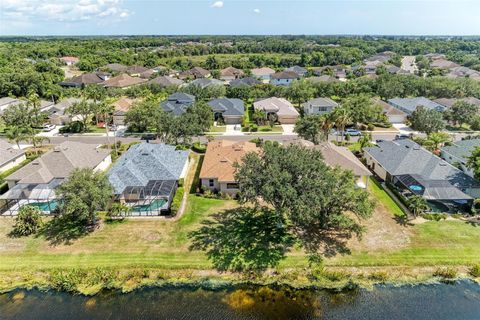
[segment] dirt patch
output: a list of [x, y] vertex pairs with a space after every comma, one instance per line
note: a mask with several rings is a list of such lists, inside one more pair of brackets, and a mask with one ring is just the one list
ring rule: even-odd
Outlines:
[[413, 234], [412, 225], [401, 225], [389, 211], [386, 208], [382, 203], [379, 202], [371, 218], [363, 222], [363, 225], [367, 228], [361, 240], [353, 239], [349, 241], [348, 247], [356, 251], [393, 251], [407, 246], [410, 242], [410, 238]]

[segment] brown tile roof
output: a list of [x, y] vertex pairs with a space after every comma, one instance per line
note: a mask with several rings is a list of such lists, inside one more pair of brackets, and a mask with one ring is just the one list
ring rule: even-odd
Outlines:
[[261, 76], [274, 74], [275, 72], [276, 71], [272, 69], [267, 67], [263, 67], [261, 68], [255, 68], [251, 70], [252, 75], [257, 76]]
[[114, 115], [118, 115], [125, 114], [131, 107], [135, 101], [135, 99], [127, 98], [128, 97], [123, 97], [121, 98], [112, 104], [114, 107]]
[[405, 116], [408, 115], [404, 112], [396, 108], [384, 101], [379, 99], [373, 99], [374, 106], [375, 105], [377, 105], [383, 108], [385, 115], [390, 116], [397, 115], [401, 116]]
[[126, 74], [123, 74], [118, 76], [111, 78], [107, 80], [102, 83], [105, 87], [112, 87], [123, 88], [135, 85], [140, 84], [147, 81], [146, 79], [143, 79], [135, 77], [130, 76]]
[[150, 69], [145, 67], [137, 65], [131, 65], [133, 66], [129, 66], [126, 71], [129, 74], [139, 74], [145, 72]]
[[254, 152], [259, 153], [260, 149], [254, 143], [248, 142], [239, 142], [227, 140], [215, 140], [208, 143], [207, 149], [200, 173], [200, 179], [218, 179], [219, 182], [235, 182], [235, 172], [234, 163], [240, 163], [242, 159], [247, 153]]
[[328, 166], [333, 167], [339, 167], [345, 170], [351, 170], [355, 176], [368, 176], [372, 175], [371, 173], [355, 155], [346, 148], [344, 147], [337, 146], [329, 142], [319, 145], [314, 147], [322, 153], [325, 162]]
[[14, 180], [20, 183], [48, 183], [54, 178], [67, 178], [75, 168], [94, 168], [109, 156], [109, 150], [97, 148], [97, 145], [70, 141], [65, 141], [50, 151], [15, 172], [4, 179], [6, 180]]
[[240, 76], [240, 77], [245, 75], [243, 71], [240, 69], [235, 68], [230, 66], [224, 69], [220, 70], [220, 75], [222, 76], [226, 76], [235, 77]]

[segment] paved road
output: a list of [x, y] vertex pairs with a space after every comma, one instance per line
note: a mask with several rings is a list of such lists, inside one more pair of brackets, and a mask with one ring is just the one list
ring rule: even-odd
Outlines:
[[[289, 141], [293, 140], [298, 139], [298, 135], [270, 135], [267, 134], [263, 135], [243, 135], [221, 136], [216, 136], [215, 139], [227, 139], [237, 141], [248, 141], [253, 139], [257, 137], [261, 138], [265, 140], [276, 141]], [[107, 143], [107, 138], [104, 136], [71, 136], [67, 137], [61, 136], [49, 137], [51, 144], [59, 144], [65, 141], [75, 141], [87, 143], [98, 144], [103, 144]], [[373, 140], [393, 140], [396, 133], [377, 133], [373, 135]], [[129, 137], [117, 137], [116, 140], [125, 143], [139, 141], [139, 138]], [[194, 141], [199, 140], [203, 142], [207, 142], [205, 137], [194, 138]], [[330, 140], [334, 140], [338, 138], [334, 136], [329, 136]], [[110, 136], [110, 142], [113, 143], [114, 139]], [[358, 138], [352, 137], [351, 141], [355, 141]]]

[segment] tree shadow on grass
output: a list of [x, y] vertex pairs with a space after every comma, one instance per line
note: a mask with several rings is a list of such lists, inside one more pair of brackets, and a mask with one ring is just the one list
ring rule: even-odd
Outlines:
[[237, 271], [263, 271], [270, 267], [276, 267], [294, 243], [293, 237], [289, 234], [288, 229], [282, 216], [274, 211], [267, 208], [246, 208], [242, 207], [223, 211], [214, 215], [208, 220], [204, 220], [200, 229], [189, 234], [192, 244], [189, 250], [201, 250], [205, 252], [217, 270], [224, 271], [228, 270]]
[[86, 235], [87, 234], [92, 231], [93, 228], [84, 227], [86, 225], [78, 222], [79, 221], [74, 221], [65, 216], [61, 215], [54, 218], [43, 226], [38, 235], [42, 235], [49, 241], [51, 245], [56, 245], [63, 244], [70, 245], [75, 240]]
[[311, 226], [313, 227], [307, 229], [303, 232], [299, 233], [299, 237], [306, 252], [313, 257], [320, 255], [327, 257], [332, 257], [338, 254], [343, 255], [347, 255], [351, 254], [351, 250], [347, 247], [348, 240], [352, 238], [354, 234], [354, 231], [348, 230], [341, 231], [335, 230], [327, 230]]
[[407, 215], [395, 215], [393, 219], [400, 225], [404, 227], [410, 226], [414, 226], [414, 224], [410, 222], [409, 223], [409, 219]]

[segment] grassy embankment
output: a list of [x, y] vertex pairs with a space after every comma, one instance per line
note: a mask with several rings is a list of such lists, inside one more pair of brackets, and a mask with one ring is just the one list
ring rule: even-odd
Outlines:
[[[53, 245], [42, 236], [21, 238], [8, 238], [14, 220], [7, 218], [0, 219], [0, 291], [20, 287], [40, 286], [91, 294], [103, 288], [118, 288], [130, 290], [143, 285], [161, 285], [167, 283], [187, 283], [216, 285], [223, 283], [237, 283], [246, 279], [235, 274], [215, 272], [203, 252], [189, 252], [188, 232], [198, 228], [202, 220], [211, 214], [237, 205], [235, 201], [208, 199], [189, 194], [187, 208], [183, 216], [177, 220], [145, 219], [133, 219], [115, 223], [104, 223], [94, 232], [69, 244]], [[369, 183], [369, 190], [378, 203], [373, 217], [365, 223], [367, 231], [362, 239], [349, 241], [352, 254], [325, 259], [325, 269], [311, 274], [307, 269], [307, 259], [301, 251], [291, 252], [274, 273], [270, 272], [249, 280], [260, 283], [283, 283], [298, 286], [342, 287], [352, 282], [365, 285], [377, 282], [414, 282], [430, 280], [439, 267], [448, 265], [456, 268], [463, 275], [467, 274], [469, 267], [480, 262], [480, 229], [462, 221], [427, 222], [415, 225], [400, 225], [394, 217], [402, 212], [385, 192], [373, 183]], [[186, 183], [190, 184], [194, 179], [191, 172]]]

